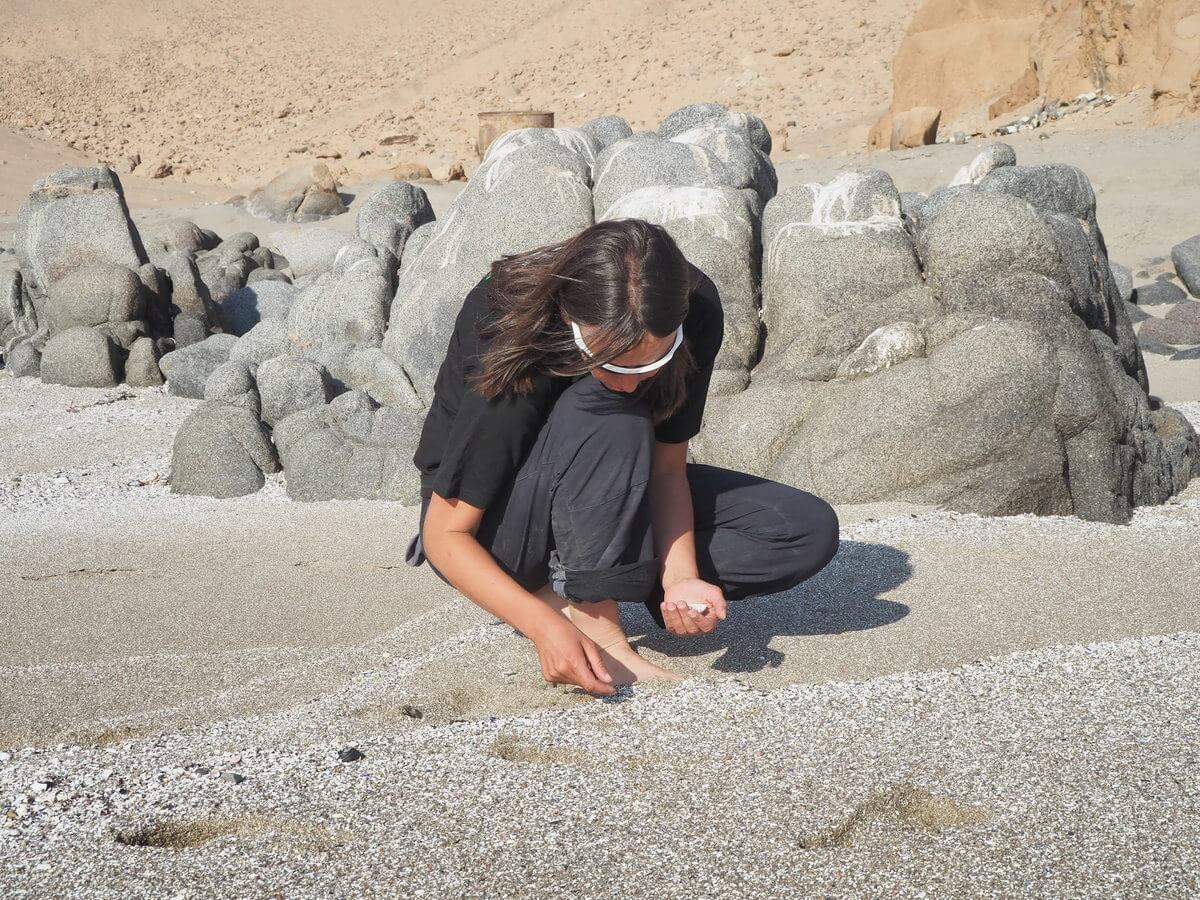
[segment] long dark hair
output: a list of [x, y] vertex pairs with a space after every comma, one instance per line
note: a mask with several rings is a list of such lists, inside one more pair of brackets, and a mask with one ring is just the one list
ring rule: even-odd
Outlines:
[[[507, 392], [528, 393], [535, 373], [542, 372], [557, 376], [579, 376], [632, 350], [648, 333], [659, 338], [670, 336], [686, 317], [695, 271], [664, 227], [639, 219], [627, 218], [594, 223], [566, 240], [515, 255], [506, 255], [492, 264], [488, 290], [489, 314], [481, 321], [479, 336], [487, 344], [473, 381], [482, 395], [491, 398]], [[669, 417], [685, 400], [685, 377], [694, 364], [686, 339], [669, 363], [640, 385], [638, 392], [650, 401], [656, 422]], [[587, 358], [574, 343], [573, 335], [563, 316], [582, 325], [596, 326], [600, 333], [588, 344], [595, 357]]]

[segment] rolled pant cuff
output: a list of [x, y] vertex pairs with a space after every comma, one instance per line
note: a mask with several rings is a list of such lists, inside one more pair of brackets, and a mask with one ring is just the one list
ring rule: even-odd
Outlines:
[[645, 603], [652, 593], [658, 577], [659, 563], [657, 558], [595, 570], [568, 569], [560, 565], [556, 552], [551, 553], [551, 585], [553, 590], [563, 598], [583, 602], [595, 602], [610, 599], [620, 602]]

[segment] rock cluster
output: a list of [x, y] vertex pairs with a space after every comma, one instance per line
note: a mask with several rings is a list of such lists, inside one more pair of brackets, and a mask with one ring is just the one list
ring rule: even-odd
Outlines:
[[[444, 218], [435, 219], [422, 189], [399, 182], [363, 204], [355, 237], [313, 227], [273, 234], [262, 248], [253, 236], [159, 235], [152, 246], [162, 263], [140, 262], [137, 272], [198, 326], [160, 361], [171, 391], [205, 400], [177, 434], [172, 486], [179, 491], [225, 496], [257, 490], [265, 473], [282, 464], [290, 496], [305, 500], [364, 497], [408, 502], [417, 499], [418, 481], [411, 459], [461, 300], [498, 258], [564, 239], [595, 221], [634, 216], [661, 224], [716, 287], [725, 311], [725, 336], [712, 381], [704, 429], [692, 445], [695, 459], [777, 478], [838, 502], [904, 500], [987, 514], [1057, 513], [1119, 523], [1139, 504], [1160, 503], [1187, 484], [1200, 455], [1196, 435], [1184, 419], [1152, 398], [1130, 315], [1133, 283], [1109, 262], [1087, 176], [1069, 165], [1018, 166], [1011, 147], [992, 144], [942, 191], [901, 196], [887, 174], [869, 169], [844, 173], [830, 182], [778, 189], [768, 132], [759, 118], [714, 104], [695, 104], [672, 113], [656, 131], [634, 133], [623, 119], [608, 115], [577, 128], [523, 129], [500, 136]], [[41, 314], [26, 282], [8, 283], [9, 328]], [[70, 323], [98, 336], [150, 308], [109, 302], [99, 324]], [[70, 351], [104, 368], [98, 345]], [[20, 278], [38, 287], [45, 279], [31, 266]], [[251, 275], [282, 271], [279, 281]], [[85, 342], [66, 328], [64, 342]]]
[[[1132, 320], [1140, 323], [1137, 332], [1138, 342], [1143, 352], [1166, 356], [1176, 360], [1194, 360], [1200, 358], [1200, 234], [1175, 245], [1169, 257], [1157, 257], [1149, 261], [1137, 273], [1125, 272], [1128, 277], [1128, 309]], [[1139, 278], [1153, 278], [1149, 282], [1133, 287], [1134, 274]]]

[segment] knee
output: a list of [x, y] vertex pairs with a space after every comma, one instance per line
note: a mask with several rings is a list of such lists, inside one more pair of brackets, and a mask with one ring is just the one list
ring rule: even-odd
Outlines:
[[791, 525], [792, 545], [796, 553], [797, 564], [794, 575], [796, 585], [823, 570], [835, 556], [840, 545], [840, 525], [836, 512], [828, 502], [812, 494], [796, 489], [789, 497], [785, 505], [786, 515]]
[[622, 455], [634, 451], [639, 455], [646, 450], [653, 447], [654, 431], [652, 411], [647, 403], [607, 389], [596, 378], [584, 377], [564, 391], [555, 404], [550, 416], [557, 430], [572, 443], [585, 445], [595, 453], [603, 454], [609, 450], [622, 451]]

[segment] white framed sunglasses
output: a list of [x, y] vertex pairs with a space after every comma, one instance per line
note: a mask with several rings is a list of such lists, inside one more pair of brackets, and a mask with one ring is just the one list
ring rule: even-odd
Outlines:
[[[666, 355], [655, 361], [641, 366], [633, 367], [620, 366], [613, 363], [603, 363], [599, 366], [608, 371], [620, 374], [640, 374], [657, 370], [666, 365], [672, 358], [683, 341], [683, 328], [682, 323], [676, 330], [673, 345]], [[571, 320], [571, 326], [576, 346], [591, 359], [594, 355], [587, 346], [577, 323]]]

